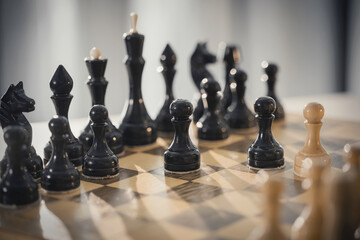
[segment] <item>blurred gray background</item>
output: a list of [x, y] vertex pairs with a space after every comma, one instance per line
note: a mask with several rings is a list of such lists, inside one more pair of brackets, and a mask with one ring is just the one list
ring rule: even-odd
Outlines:
[[[360, 93], [359, 75], [360, 51], [358, 45], [360, 38], [360, 1], [305, 0], [301, 1], [277, 0], [238, 1], [194, 0], [157, 0], [147, 1], [135, 0], [129, 1], [67, 0], [52, 1], [40, 0], [24, 1], [0, 0], [0, 95], [4, 94], [10, 84], [23, 81], [27, 95], [36, 99], [36, 111], [25, 115], [32, 121], [48, 121], [55, 113], [50, 96], [49, 82], [58, 65], [63, 64], [74, 80], [73, 99], [70, 109], [69, 118], [87, 117], [91, 103], [90, 96], [86, 83], [88, 74], [83, 59], [89, 56], [89, 50], [94, 46], [101, 49], [103, 57], [109, 59], [105, 76], [109, 82], [106, 98], [106, 104], [111, 115], [120, 114], [128, 97], [128, 77], [123, 61], [125, 54], [125, 46], [121, 35], [130, 29], [130, 12], [138, 12], [138, 31], [146, 36], [143, 55], [146, 61], [143, 77], [142, 88], [145, 104], [151, 116], [155, 117], [164, 100], [165, 87], [163, 78], [155, 69], [160, 65], [159, 58], [166, 44], [170, 43], [177, 55], [177, 73], [174, 84], [174, 91], [177, 98], [192, 99], [196, 89], [191, 79], [189, 59], [198, 41], [208, 41], [208, 49], [214, 53], [218, 53], [218, 45], [222, 41], [236, 45], [242, 49], [243, 59], [241, 66], [248, 74], [246, 98], [249, 104], [266, 92], [266, 85], [259, 80], [263, 72], [260, 67], [261, 60], [268, 60], [277, 63], [280, 68], [278, 79], [277, 91], [280, 98], [346, 91], [356, 94]], [[224, 81], [224, 67], [221, 59], [209, 68], [223, 87]]]

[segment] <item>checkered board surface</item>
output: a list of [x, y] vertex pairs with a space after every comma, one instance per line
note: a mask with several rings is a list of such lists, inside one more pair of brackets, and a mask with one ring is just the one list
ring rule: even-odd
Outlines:
[[[256, 226], [263, 221], [262, 214], [262, 196], [259, 192], [259, 178], [257, 173], [247, 169], [247, 149], [256, 137], [256, 133], [237, 133], [233, 131], [229, 139], [222, 141], [193, 141], [198, 145], [201, 152], [201, 170], [192, 174], [178, 175], [164, 173], [163, 162], [163, 153], [172, 139], [158, 138], [156, 144], [137, 148], [126, 148], [126, 154], [118, 159], [121, 169], [119, 178], [104, 182], [96, 182], [82, 181], [80, 189], [66, 194], [48, 194], [41, 192], [41, 199], [38, 203], [18, 209], [0, 209], [0, 239], [161, 239], [245, 239]], [[306, 204], [307, 194], [301, 187], [302, 180], [295, 177], [292, 171], [294, 155], [303, 147], [306, 136], [303, 118], [299, 116], [287, 116], [286, 122], [273, 124], [273, 134], [285, 149], [286, 166], [283, 170], [269, 171], [269, 175], [276, 175], [284, 181], [285, 188], [281, 201], [281, 223], [288, 235], [291, 226]], [[330, 120], [325, 118], [321, 136], [322, 144], [332, 158], [332, 171], [341, 171], [343, 164], [342, 153], [344, 144], [360, 142], [360, 123]]]

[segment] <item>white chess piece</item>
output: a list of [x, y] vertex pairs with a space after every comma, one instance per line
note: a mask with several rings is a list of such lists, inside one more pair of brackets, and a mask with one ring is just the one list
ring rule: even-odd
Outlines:
[[322, 146], [320, 140], [320, 131], [322, 124], [321, 120], [324, 115], [324, 109], [322, 105], [318, 103], [313, 102], [306, 105], [303, 110], [303, 114], [306, 120], [305, 125], [307, 129], [307, 138], [304, 146], [300, 152], [296, 154], [294, 162], [294, 172], [297, 176], [302, 177], [307, 177], [308, 167], [306, 167], [306, 159], [309, 159], [313, 162], [320, 162], [329, 167], [331, 166], [330, 156], [328, 154]]

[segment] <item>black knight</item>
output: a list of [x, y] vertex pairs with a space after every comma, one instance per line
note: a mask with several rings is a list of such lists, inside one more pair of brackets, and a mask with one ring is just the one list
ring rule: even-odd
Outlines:
[[[6, 93], [2, 96], [1, 100], [0, 111], [0, 122], [3, 129], [8, 126], [19, 126], [23, 127], [26, 131], [26, 145], [27, 149], [24, 151], [26, 156], [25, 165], [28, 171], [33, 177], [35, 179], [39, 179], [41, 175], [43, 168], [43, 163], [41, 158], [37, 155], [35, 150], [32, 144], [32, 128], [30, 124], [22, 112], [31, 112], [35, 110], [35, 101], [27, 96], [23, 88], [23, 84], [21, 81], [16, 85], [11, 84]], [[4, 174], [7, 168], [7, 156], [5, 155], [0, 164], [1, 168], [1, 176]]]

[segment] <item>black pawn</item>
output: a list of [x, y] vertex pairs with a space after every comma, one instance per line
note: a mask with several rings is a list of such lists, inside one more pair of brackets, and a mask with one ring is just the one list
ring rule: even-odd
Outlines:
[[27, 151], [26, 140], [27, 142], [26, 130], [19, 126], [9, 126], [4, 129], [4, 139], [7, 145], [6, 153], [8, 161], [8, 167], [0, 183], [0, 204], [5, 205], [22, 205], [32, 203], [39, 199], [38, 189], [38, 185], [33, 179], [31, 175], [26, 171], [25, 164], [25, 158], [23, 153]]
[[[59, 65], [50, 82], [50, 87], [54, 95], [51, 98], [53, 102], [58, 116], [62, 116], [68, 119], [68, 113], [70, 104], [73, 97], [70, 93], [72, 89], [73, 85], [73, 81], [70, 75], [62, 65]], [[67, 136], [65, 149], [71, 162], [77, 167], [81, 166], [84, 156], [83, 146], [73, 134], [69, 124], [67, 124], [68, 128], [67, 131]], [[44, 150], [44, 161], [46, 165], [48, 163], [52, 153], [52, 147], [50, 141], [46, 146]]]
[[247, 74], [243, 71], [233, 68], [230, 72], [230, 76], [233, 82], [232, 87], [233, 101], [231, 105], [227, 108], [227, 112], [225, 118], [229, 124], [230, 128], [241, 129], [251, 128], [256, 126], [255, 116], [249, 109], [246, 104], [244, 97], [246, 88], [245, 83], [247, 79]]
[[275, 100], [276, 104], [276, 109], [274, 113], [275, 117], [275, 120], [283, 119], [285, 118], [285, 114], [284, 109], [277, 97], [275, 91], [275, 86], [277, 79], [276, 74], [277, 76], [278, 69], [277, 65], [263, 61], [262, 64], [263, 67], [265, 72], [264, 79], [267, 83], [268, 89], [267, 96], [271, 97]]
[[66, 143], [69, 137], [68, 132], [69, 126], [67, 118], [60, 116], [54, 116], [49, 123], [49, 128], [52, 134], [51, 138], [52, 150], [52, 154], [47, 165], [44, 170], [41, 180], [41, 187], [46, 190], [52, 192], [58, 192], [67, 191], [78, 188], [80, 185], [80, 180], [79, 173], [69, 159], [66, 150]]
[[219, 83], [213, 80], [203, 79], [201, 86], [202, 98], [204, 107], [205, 107], [203, 115], [197, 123], [196, 125], [198, 130], [198, 138], [205, 140], [219, 140], [228, 138], [229, 134], [229, 127], [220, 111], [220, 103], [222, 95], [221, 90]]
[[216, 61], [216, 56], [208, 51], [206, 42], [202, 42], [197, 44], [196, 48], [191, 57], [190, 63], [191, 65], [191, 73], [193, 81], [198, 89], [200, 93], [200, 96], [197, 102], [197, 104], [193, 113], [193, 121], [196, 122], [201, 118], [204, 112], [204, 108], [203, 103], [201, 96], [201, 81], [205, 78], [210, 79], [214, 79], [213, 75], [207, 70], [206, 66], [210, 63], [215, 63]]
[[172, 117], [169, 111], [170, 104], [174, 101], [173, 89], [172, 89], [174, 77], [176, 72], [174, 68], [176, 61], [176, 56], [169, 44], [167, 44], [165, 49], [160, 57], [161, 67], [159, 67], [159, 71], [163, 74], [165, 80], [166, 88], [166, 96], [165, 101], [155, 121], [157, 125], [157, 129], [162, 132], [173, 132], [174, 130], [171, 120]]
[[[92, 60], [86, 59], [85, 61], [89, 74], [87, 85], [88, 85], [91, 94], [92, 102], [92, 106], [97, 105], [105, 105], [105, 95], [108, 83], [104, 76], [105, 71], [107, 63], [107, 59], [96, 59]], [[119, 155], [123, 152], [123, 148], [122, 133], [114, 126], [109, 118], [108, 118], [107, 122], [108, 126], [106, 129], [106, 137], [108, 145], [114, 154]], [[79, 141], [83, 144], [85, 153], [89, 150], [92, 145], [93, 139], [93, 134], [90, 125], [91, 123], [89, 122], [79, 137]]]
[[90, 118], [92, 122], [91, 126], [94, 136], [93, 144], [86, 155], [84, 159], [82, 171], [84, 176], [88, 178], [102, 179], [111, 178], [117, 176], [119, 172], [118, 161], [116, 155], [112, 152], [107, 143], [105, 135], [106, 130], [107, 126], [108, 112], [104, 106], [100, 105], [94, 105], [90, 112]]
[[[152, 120], [146, 109], [142, 95], [141, 86], [143, 69], [145, 64], [145, 61], [142, 55], [145, 35], [140, 34], [136, 31], [132, 31], [137, 26], [133, 26], [132, 30], [128, 33], [125, 33], [123, 37], [126, 45], [127, 55], [124, 61], [129, 77], [129, 83], [130, 91], [128, 104], [125, 115], [119, 128], [123, 133], [123, 140], [125, 145], [134, 146], [144, 145], [154, 143], [157, 138], [157, 131], [155, 121]], [[136, 20], [133, 19], [133, 23], [136, 24]]]
[[168, 149], [164, 152], [165, 169], [169, 171], [176, 172], [181, 172], [192, 171], [196, 170], [200, 168], [200, 152], [192, 142], [189, 136], [189, 128], [191, 121], [189, 118], [193, 112], [193, 105], [188, 101], [179, 99], [174, 101], [170, 106], [170, 113], [173, 117], [171, 120], [175, 129], [175, 133], [173, 141]]
[[258, 121], [259, 129], [258, 135], [256, 139], [253, 143], [248, 150], [248, 163], [250, 167], [256, 169], [263, 168], [267, 169], [282, 168], [284, 165], [284, 151], [282, 147], [275, 139], [272, 134], [271, 128], [272, 122], [274, 119], [274, 112], [276, 108], [275, 100], [270, 97], [261, 97], [256, 100], [254, 107], [256, 113], [257, 113], [256, 117]]
[[236, 47], [237, 46], [231, 45], [227, 45], [229, 46], [226, 46], [223, 60], [225, 65], [225, 84], [224, 86], [223, 97], [221, 101], [221, 109], [224, 115], [226, 113], [227, 109], [232, 103], [233, 98], [232, 97], [232, 92], [231, 87], [232, 79], [230, 71], [234, 68], [237, 68], [238, 66], [240, 55], [239, 57], [239, 52]]

